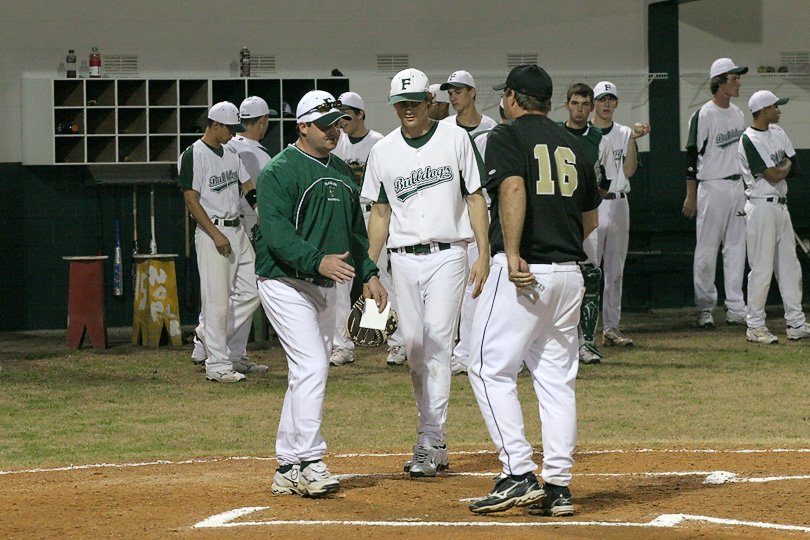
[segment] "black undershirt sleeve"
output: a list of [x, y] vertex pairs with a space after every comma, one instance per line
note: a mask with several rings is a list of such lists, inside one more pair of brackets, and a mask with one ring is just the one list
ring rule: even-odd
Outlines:
[[791, 163], [791, 167], [789, 172], [786, 178], [791, 178], [796, 176], [801, 173], [801, 169], [798, 160], [797, 155], [794, 154], [794, 156], [788, 158]]
[[693, 146], [689, 146], [687, 149], [687, 158], [686, 171], [685, 175], [687, 179], [692, 180], [696, 180], [697, 163], [698, 151], [697, 147]]

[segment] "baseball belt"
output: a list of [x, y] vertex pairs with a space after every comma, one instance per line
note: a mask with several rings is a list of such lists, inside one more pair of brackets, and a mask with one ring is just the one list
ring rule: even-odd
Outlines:
[[240, 224], [240, 219], [228, 220], [218, 218], [214, 218], [210, 221], [216, 226], [238, 227]]
[[604, 199], [606, 200], [623, 199], [627, 197], [627, 194], [623, 192], [618, 193], [610, 192], [605, 195]]
[[438, 251], [446, 250], [451, 248], [451, 244], [440, 242], [432, 242], [427, 244], [422, 244], [397, 248], [392, 248], [388, 249], [388, 253], [398, 253], [421, 254], [419, 255], [428, 254]]

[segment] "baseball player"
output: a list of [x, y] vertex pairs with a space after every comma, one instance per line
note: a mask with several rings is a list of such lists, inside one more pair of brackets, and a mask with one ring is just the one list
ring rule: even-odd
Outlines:
[[405, 468], [413, 477], [431, 477], [448, 466], [445, 428], [450, 388], [450, 355], [467, 274], [467, 243], [475, 237], [481, 252], [469, 275], [469, 282], [475, 284], [474, 296], [478, 296], [489, 272], [488, 218], [480, 184], [479, 159], [466, 131], [448, 122], [435, 122], [427, 116], [429, 82], [426, 75], [417, 69], [406, 69], [395, 75], [392, 81], [389, 100], [401, 121], [401, 128], [394, 130], [372, 148], [367, 164], [361, 196], [374, 201], [368, 226], [371, 258], [376, 261], [387, 240], [399, 318], [419, 415], [418, 440], [413, 453]]
[[630, 191], [629, 178], [635, 173], [638, 164], [636, 139], [650, 133], [650, 125], [643, 125], [636, 130], [613, 121], [613, 115], [619, 103], [617, 88], [612, 82], [601, 81], [594, 88], [595, 108], [592, 123], [600, 129], [611, 145], [615, 162], [616, 176], [611, 183], [603, 202], [599, 207], [599, 226], [597, 232], [597, 265], [603, 265], [604, 281], [603, 306], [602, 314], [603, 322], [603, 341], [604, 345], [633, 346], [633, 340], [621, 334], [620, 327], [623, 272], [629, 243], [629, 212], [628, 195]]
[[334, 96], [324, 91], [314, 89], [303, 96], [296, 109], [298, 139], [272, 159], [259, 176], [258, 187], [259, 230], [256, 238], [258, 287], [263, 307], [278, 335], [287, 356], [288, 383], [276, 439], [277, 468], [271, 492], [315, 497], [338, 491], [341, 483], [330, 474], [322, 459], [327, 447], [320, 429], [335, 320], [335, 283], [345, 283], [357, 276], [367, 286], [366, 295], [374, 298], [381, 312], [385, 307], [387, 295], [377, 277], [377, 267], [367, 255], [368, 241], [352, 171], [343, 161], [331, 155], [339, 138], [338, 120], [348, 115], [336, 109]]
[[203, 137], [187, 148], [178, 160], [178, 185], [183, 191], [186, 207], [197, 222], [195, 236], [204, 323], [197, 333], [202, 338], [206, 353], [206, 378], [211, 381], [224, 382], [239, 382], [245, 379], [244, 375], [234, 369], [233, 358], [239, 358], [242, 351], [230, 351], [227, 342], [233, 343], [234, 332], [250, 320], [259, 302], [255, 284], [254, 251], [239, 218], [239, 202], [242, 192], [251, 205], [255, 205], [255, 188], [236, 150], [227, 144], [237, 132], [244, 132], [236, 106], [228, 102], [219, 102], [209, 110], [207, 127]]
[[[577, 331], [585, 283], [578, 263], [586, 259], [582, 241], [596, 227], [601, 199], [592, 162], [576, 138], [546, 117], [551, 107], [552, 81], [546, 72], [536, 65], [522, 65], [511, 70], [505, 82], [493, 88], [504, 90], [504, 110], [509, 120], [491, 131], [486, 155], [487, 188], [493, 200], [489, 237], [493, 254], [491, 276], [481, 294], [474, 321], [469, 378], [490, 435], [498, 451], [503, 468], [492, 493], [469, 504], [471, 512], [488, 513], [528, 504], [530, 513], [552, 516], [574, 515], [569, 486], [577, 433], [575, 383], [578, 367], [578, 346]], [[533, 379], [540, 406], [543, 448], [542, 489], [534, 473], [538, 467], [532, 459], [533, 450], [524, 433], [523, 416], [517, 390], [517, 375], [524, 359]]]
[[810, 329], [802, 309], [802, 280], [801, 267], [796, 254], [795, 236], [787, 204], [787, 178], [794, 178], [799, 172], [797, 157], [791, 142], [782, 128], [777, 125], [781, 114], [779, 107], [787, 103], [789, 98], [778, 98], [771, 91], [761, 90], [753, 94], [749, 101], [749, 108], [753, 115], [753, 124], [744, 131], [738, 146], [738, 150], [747, 201], [745, 205], [746, 241], [750, 271], [748, 275], [747, 341], [766, 344], [776, 343], [778, 339], [765, 325], [765, 306], [772, 278], [775, 273], [784, 305], [787, 339], [794, 340], [810, 337]]
[[[383, 138], [382, 134], [365, 127], [365, 105], [361, 96], [353, 92], [345, 92], [338, 97], [339, 109], [352, 119], [341, 121], [341, 134], [333, 154], [346, 162], [352, 170], [357, 185], [361, 187], [365, 165], [372, 147]], [[345, 284], [337, 284], [336, 289], [337, 300], [334, 343], [329, 363], [333, 366], [339, 366], [354, 361], [354, 343], [346, 337], [345, 326], [351, 305], [350, 296], [352, 286], [350, 282]], [[403, 365], [406, 359], [402, 343], [401, 333], [398, 329], [388, 340], [388, 355], [386, 361], [388, 366]], [[381, 283], [388, 292], [393, 290], [390, 274], [387, 269], [388, 261], [387, 252], [383, 251], [377, 263]], [[366, 224], [371, 208], [371, 201], [361, 198], [360, 202]], [[393, 310], [397, 309], [395, 295], [391, 294], [389, 299]]]
[[[569, 119], [562, 125], [582, 142], [586, 152], [594, 164], [601, 194], [606, 195], [618, 173], [610, 141], [604, 136], [599, 128], [587, 122], [594, 105], [594, 94], [592, 89], [584, 83], [577, 83], [568, 88], [565, 106], [569, 113]], [[598, 320], [601, 302], [601, 287], [602, 273], [597, 256], [597, 247], [599, 242], [598, 229], [585, 238], [584, 250], [588, 258], [583, 264], [583, 274], [586, 290], [581, 309], [579, 360], [585, 364], [599, 364], [604, 357], [595, 345], [594, 336]]]
[[440, 90], [447, 91], [450, 102], [457, 114], [446, 117], [442, 121], [452, 123], [464, 129], [473, 137], [480, 132], [490, 130], [496, 126], [497, 122], [488, 116], [478, 113], [475, 105], [476, 89], [475, 80], [469, 72], [462, 70], [451, 73], [446, 82], [440, 85]]
[[737, 144], [745, 128], [743, 112], [729, 100], [733, 97], [738, 97], [741, 84], [740, 76], [748, 71], [748, 67], [737, 67], [729, 57], [715, 60], [710, 69], [710, 89], [714, 97], [698, 109], [690, 119], [687, 145], [686, 196], [682, 211], [683, 215], [690, 218], [696, 216], [696, 244], [694, 258], [693, 275], [698, 326], [702, 328], [715, 327], [712, 311], [717, 306], [717, 289], [715, 285], [715, 274], [718, 249], [722, 245], [726, 314], [726, 324], [736, 325], [745, 323], [746, 309], [742, 288], [745, 259], [745, 244], [744, 191], [737, 152]]
[[429, 88], [430, 98], [428, 109], [428, 114], [431, 119], [436, 120], [442, 120], [449, 116], [449, 112], [450, 100], [447, 92], [440, 89], [441, 85], [437, 83], [435, 84], [431, 84]]

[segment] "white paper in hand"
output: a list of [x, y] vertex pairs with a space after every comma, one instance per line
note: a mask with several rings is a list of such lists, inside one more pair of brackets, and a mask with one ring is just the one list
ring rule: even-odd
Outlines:
[[390, 302], [387, 302], [382, 314], [378, 312], [378, 308], [374, 299], [370, 298], [365, 298], [365, 308], [360, 321], [360, 327], [380, 330], [384, 330], [388, 317], [390, 309]]

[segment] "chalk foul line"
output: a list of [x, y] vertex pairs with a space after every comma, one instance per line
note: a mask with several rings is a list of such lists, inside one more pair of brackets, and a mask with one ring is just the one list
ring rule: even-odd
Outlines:
[[810, 527], [771, 523], [746, 521], [685, 514], [663, 514], [648, 522], [590, 521], [572, 521], [558, 520], [523, 522], [483, 521], [459, 522], [449, 521], [416, 521], [412, 520], [394, 521], [342, 520], [279, 520], [234, 522], [233, 520], [271, 507], [246, 507], [228, 511], [208, 518], [192, 526], [199, 529], [210, 528], [228, 528], [246, 526], [347, 526], [402, 527], [547, 527], [576, 526], [675, 528], [685, 522], [697, 522], [778, 530], [785, 530], [810, 533]]

